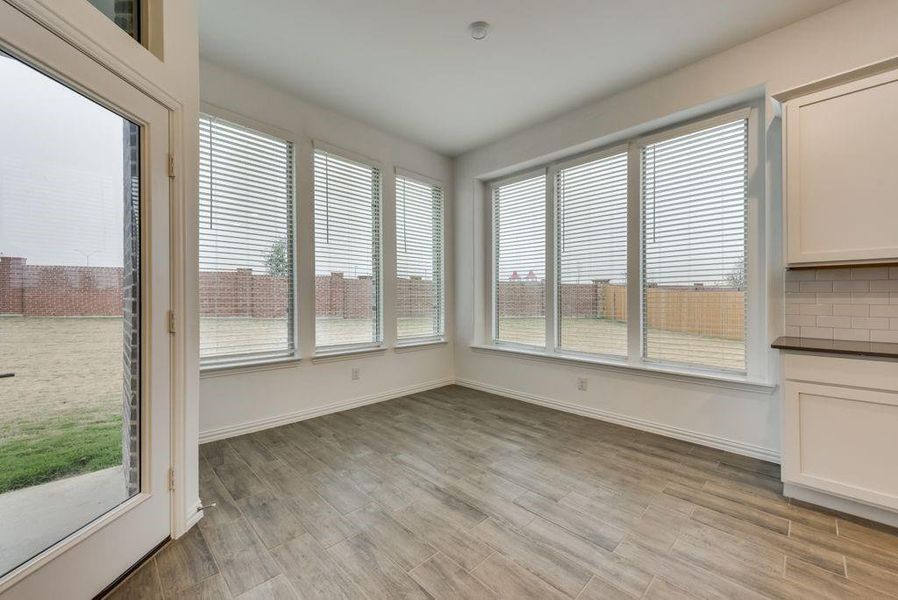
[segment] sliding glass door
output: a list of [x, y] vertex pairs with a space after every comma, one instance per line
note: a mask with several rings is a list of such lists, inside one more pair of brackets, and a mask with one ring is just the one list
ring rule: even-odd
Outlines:
[[97, 592], [170, 533], [170, 494], [166, 480], [170, 463], [169, 350], [166, 315], [169, 304], [169, 250], [168, 111], [8, 5], [0, 4], [0, 139], [0, 524], [0, 587], [13, 597], [86, 597]]

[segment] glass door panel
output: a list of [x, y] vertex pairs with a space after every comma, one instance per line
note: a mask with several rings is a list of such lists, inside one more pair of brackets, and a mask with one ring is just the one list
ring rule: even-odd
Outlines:
[[170, 180], [168, 170], [172, 114], [169, 108], [48, 29], [24, 9], [0, 1], [0, 191], [0, 375], [0, 463], [0, 595], [6, 600], [93, 597], [171, 534], [173, 496], [169, 484], [172, 448], [172, 343], [167, 324], [172, 300]]
[[141, 252], [140, 235], [140, 126], [5, 53], [0, 56], [0, 153], [0, 457], [0, 577], [141, 491], [140, 428], [140, 313]]

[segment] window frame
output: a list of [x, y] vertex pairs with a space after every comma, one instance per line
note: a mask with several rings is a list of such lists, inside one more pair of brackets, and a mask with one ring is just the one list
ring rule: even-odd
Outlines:
[[[472, 344], [476, 348], [511, 351], [529, 356], [658, 373], [762, 386], [767, 387], [770, 370], [764, 342], [767, 336], [767, 287], [765, 201], [762, 136], [762, 99], [752, 99], [719, 111], [709, 112], [660, 127], [644, 128], [645, 134], [621, 137], [609, 144], [587, 151], [568, 156], [500, 178], [483, 180], [485, 215], [485, 245], [489, 300], [485, 305], [490, 310], [484, 321], [487, 344]], [[747, 120], [746, 297], [745, 328], [745, 371], [646, 359], [643, 338], [643, 209], [641, 150], [647, 145], [738, 120]], [[571, 351], [560, 347], [560, 313], [557, 241], [557, 204], [556, 175], [561, 170], [617, 154], [627, 152], [627, 356]], [[497, 317], [496, 261], [494, 191], [496, 187], [541, 174], [546, 173], [546, 342], [545, 348], [496, 339]]]
[[283, 354], [259, 356], [245, 355], [229, 357], [204, 363], [200, 355], [199, 362], [201, 375], [229, 370], [262, 367], [269, 365], [288, 365], [300, 361], [299, 265], [299, 170], [300, 150], [301, 144], [294, 135], [290, 132], [203, 101], [200, 106], [199, 116], [222, 120], [236, 127], [245, 129], [251, 132], [278, 139], [292, 145], [292, 165], [291, 226], [293, 231], [291, 248], [292, 256], [292, 271], [291, 275], [292, 297], [290, 308], [292, 350]]
[[[554, 163], [549, 168], [551, 179], [549, 202], [552, 204], [552, 241], [550, 250], [553, 264], [553, 279], [552, 283], [555, 325], [553, 334], [553, 351], [567, 356], [579, 356], [615, 362], [625, 361], [629, 357], [606, 353], [596, 353], [564, 349], [561, 344], [561, 281], [558, 275], [560, 268], [560, 257], [558, 251], [559, 218], [558, 191], [556, 184], [556, 177], [560, 171], [621, 154], [627, 155], [627, 244], [626, 253], [627, 275], [627, 294], [629, 294], [630, 276], [630, 221], [629, 217], [630, 205], [630, 143], [620, 143]], [[629, 329], [628, 330], [627, 355], [629, 355]], [[627, 328], [629, 328], [630, 316], [628, 311]]]
[[498, 260], [498, 249], [495, 242], [496, 238], [496, 227], [495, 192], [497, 188], [541, 176], [545, 177], [545, 203], [546, 251], [548, 252], [551, 242], [549, 236], [552, 224], [549, 218], [549, 212], [552, 208], [548, 199], [550, 188], [550, 167], [547, 165], [518, 172], [512, 175], [491, 181], [488, 185], [487, 219], [489, 224], [488, 229], [488, 245], [490, 257], [489, 268], [489, 284], [490, 296], [489, 305], [490, 315], [488, 319], [490, 344], [494, 345], [527, 351], [544, 350], [548, 351], [553, 346], [550, 335], [549, 315], [550, 305], [549, 276], [550, 262], [547, 253], [545, 268], [545, 300], [546, 342], [545, 346], [537, 346], [524, 343], [498, 339], [499, 328], [498, 307], [498, 280], [497, 276]]
[[[441, 194], [440, 213], [438, 217], [441, 229], [439, 242], [440, 262], [440, 290], [437, 298], [438, 302], [439, 332], [435, 335], [403, 338], [399, 336], [397, 315], [395, 346], [399, 348], [445, 342], [447, 338], [446, 329], [446, 231], [446, 187], [443, 182], [400, 167], [394, 167], [393, 182], [395, 208], [394, 213], [394, 238], [398, 246], [398, 179], [402, 177], [433, 188], [438, 188]], [[398, 281], [398, 249], [394, 269], [394, 275]]]
[[[642, 364], [663, 366], [667, 368], [686, 369], [746, 378], [750, 371], [750, 363], [756, 359], [749, 352], [752, 327], [750, 311], [753, 292], [756, 288], [751, 279], [756, 268], [749, 257], [753, 222], [750, 214], [751, 206], [758, 204], [752, 201], [751, 183], [752, 179], [752, 118], [753, 110], [747, 106], [688, 123], [672, 127], [637, 139], [634, 143], [636, 152], [639, 157], [638, 166], [638, 204], [640, 224], [639, 239], [640, 277], [638, 282], [640, 297], [640, 337], [639, 360]], [[645, 250], [645, 238], [643, 230], [645, 200], [642, 196], [642, 152], [647, 146], [734, 122], [745, 119], [747, 140], [746, 157], [747, 180], [746, 191], [746, 237], [745, 241], [746, 283], [745, 315], [744, 324], [744, 347], [745, 369], [729, 369], [654, 359], [646, 356], [646, 341], [647, 329], [645, 325], [646, 316], [643, 292], [645, 284], [644, 262]]]
[[318, 151], [335, 155], [340, 159], [375, 169], [379, 172], [378, 185], [378, 202], [377, 219], [372, 221], [377, 228], [377, 253], [372, 264], [377, 275], [372, 274], [376, 304], [374, 314], [376, 320], [377, 338], [371, 342], [319, 345], [317, 334], [317, 304], [313, 297], [311, 332], [313, 347], [313, 359], [336, 355], [353, 354], [386, 349], [384, 321], [384, 255], [385, 251], [384, 218], [385, 199], [384, 194], [384, 169], [380, 162], [360, 154], [314, 138], [312, 142], [311, 163], [311, 238], [312, 284], [314, 288], [317, 259], [317, 251], [315, 239], [316, 214], [315, 205], [315, 157]]

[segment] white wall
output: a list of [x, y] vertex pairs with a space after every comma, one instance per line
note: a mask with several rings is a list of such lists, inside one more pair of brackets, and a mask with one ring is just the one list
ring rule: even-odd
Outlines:
[[[202, 62], [200, 69], [201, 96], [206, 111], [281, 135], [297, 144], [298, 262], [298, 294], [301, 362], [257, 371], [218, 372], [200, 377], [200, 437], [202, 441], [229, 436], [348, 407], [363, 402], [380, 400], [447, 383], [453, 378], [451, 343], [401, 351], [394, 349], [342, 359], [313, 360], [314, 342], [311, 332], [314, 321], [314, 276], [312, 228], [312, 140], [321, 141], [380, 162], [384, 175], [384, 334], [387, 347], [395, 343], [395, 314], [391, 309], [395, 299], [394, 168], [399, 167], [446, 183], [446, 198], [451, 198], [452, 161], [422, 147], [400, 139], [213, 64]], [[453, 326], [451, 203], [447, 203], [447, 308], [446, 330], [450, 339]], [[360, 368], [360, 380], [351, 381], [351, 368]]]
[[[855, 0], [679, 70], [460, 156], [455, 162], [456, 328], [455, 367], [458, 381], [494, 391], [725, 448], [739, 452], [775, 459], [780, 449], [780, 392], [648, 377], [639, 373], [508, 356], [470, 348], [470, 344], [484, 342], [487, 318], [485, 304], [488, 263], [483, 242], [485, 233], [481, 180], [611, 142], [647, 123], [660, 124], [695, 115], [704, 107], [711, 108], [763, 93], [768, 95], [898, 56], [898, 3], [893, 0]], [[769, 324], [766, 334], [768, 342], [782, 333], [783, 274], [780, 243], [780, 122], [773, 118], [775, 106], [768, 99], [762, 144], [768, 161], [766, 201]], [[771, 381], [778, 379], [778, 355], [767, 352]], [[577, 392], [576, 377], [590, 378], [589, 392]]]

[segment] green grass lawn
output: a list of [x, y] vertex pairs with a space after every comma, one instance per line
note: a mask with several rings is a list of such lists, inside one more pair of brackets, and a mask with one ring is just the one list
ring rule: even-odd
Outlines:
[[0, 442], [0, 493], [31, 486], [78, 474], [90, 472], [121, 464], [122, 456], [122, 428], [120, 415], [105, 415], [99, 414], [89, 417], [83, 414], [73, 414], [46, 422], [33, 422], [21, 427], [16, 438]]
[[41, 318], [1, 317], [0, 322], [0, 370], [15, 372], [15, 377], [0, 380], [0, 493], [122, 464], [122, 322], [115, 318]]

